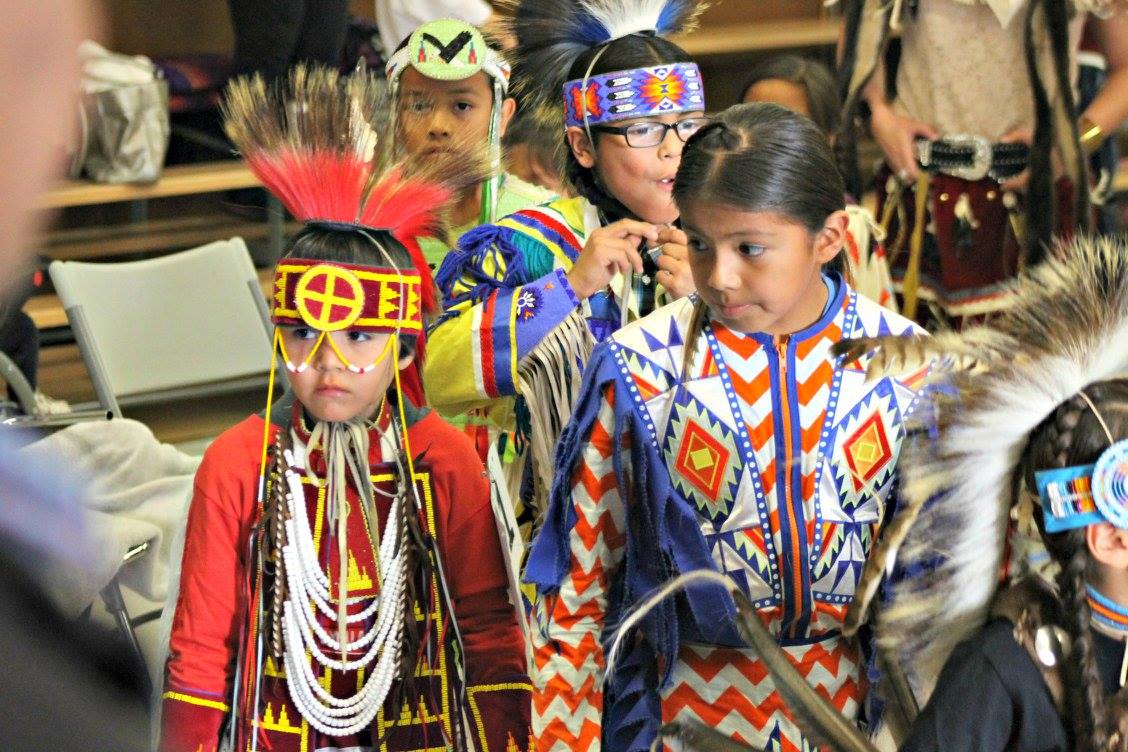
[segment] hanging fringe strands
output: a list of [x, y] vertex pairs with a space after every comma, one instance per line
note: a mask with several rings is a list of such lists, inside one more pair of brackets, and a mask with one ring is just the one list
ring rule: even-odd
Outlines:
[[[579, 311], [575, 311], [545, 337], [521, 362], [518, 371], [520, 393], [524, 396], [531, 419], [530, 453], [534, 486], [533, 499], [547, 499], [557, 469], [554, 463], [555, 445], [570, 417], [572, 405], [576, 404], [581, 384], [579, 373], [583, 364], [588, 361], [595, 343], [583, 315]], [[540, 526], [540, 518], [544, 510], [538, 508], [534, 525], [534, 535]]]

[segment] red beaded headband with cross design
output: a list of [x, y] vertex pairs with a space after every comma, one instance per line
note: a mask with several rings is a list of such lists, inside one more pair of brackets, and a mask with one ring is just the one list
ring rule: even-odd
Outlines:
[[273, 324], [285, 326], [306, 326], [321, 333], [352, 329], [373, 333], [420, 333], [423, 327], [420, 303], [421, 281], [419, 271], [363, 266], [287, 257], [276, 268], [272, 316]]

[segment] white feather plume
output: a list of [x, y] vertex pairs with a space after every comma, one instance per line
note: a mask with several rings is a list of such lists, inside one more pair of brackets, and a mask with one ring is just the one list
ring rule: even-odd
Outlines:
[[900, 462], [903, 494], [908, 507], [920, 510], [897, 555], [900, 565], [927, 571], [893, 587], [891, 601], [878, 617], [878, 638], [900, 651], [919, 671], [937, 670], [954, 646], [982, 624], [999, 582], [1003, 549], [1019, 466], [1031, 433], [1060, 405], [1091, 384], [1128, 374], [1128, 246], [1123, 240], [1082, 239], [1056, 249], [1059, 255], [1019, 278], [1016, 306], [993, 324], [998, 333], [990, 339], [995, 350], [982, 358], [992, 366], [981, 372], [951, 371], [933, 376], [933, 383], [959, 395], [935, 398], [939, 434], [936, 439], [923, 432], [907, 443]]

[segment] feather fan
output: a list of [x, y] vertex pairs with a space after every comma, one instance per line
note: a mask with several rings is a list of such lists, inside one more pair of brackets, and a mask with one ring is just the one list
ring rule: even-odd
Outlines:
[[486, 145], [460, 142], [441, 152], [394, 161], [382, 138], [390, 105], [383, 80], [362, 70], [346, 78], [329, 68], [297, 66], [285, 81], [271, 87], [258, 75], [236, 79], [228, 88], [223, 109], [227, 133], [246, 160], [249, 168], [297, 220], [333, 222], [386, 230], [407, 247], [423, 279], [423, 310], [432, 313], [436, 304], [431, 274], [415, 239], [421, 236], [445, 237], [447, 207], [460, 192], [487, 179], [490, 171]]

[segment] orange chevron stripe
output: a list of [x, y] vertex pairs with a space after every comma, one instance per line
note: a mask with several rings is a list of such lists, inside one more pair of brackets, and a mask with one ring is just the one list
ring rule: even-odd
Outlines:
[[646, 381], [636, 374], [631, 376], [638, 387], [642, 397], [642, 399], [647, 400], [651, 399], [661, 392], [658, 387]]
[[619, 531], [609, 510], [604, 510], [593, 524], [589, 523], [585, 515], [579, 513], [573, 529], [589, 551], [593, 551], [599, 543], [599, 538], [603, 537], [603, 545], [611, 549], [617, 548], [623, 544], [624, 540], [623, 534]]
[[581, 463], [577, 468], [573, 477], [573, 486], [582, 485], [592, 501], [600, 501], [606, 493], [617, 488], [618, 484], [617, 478], [613, 470], [605, 474], [601, 477], [597, 477], [587, 463]]
[[584, 618], [593, 618], [598, 623], [602, 623], [602, 612], [596, 600], [596, 595], [606, 587], [606, 579], [602, 563], [599, 559], [594, 563], [590, 572], [583, 572], [577, 560], [573, 558], [572, 562], [573, 566], [569, 579], [577, 598], [583, 598], [593, 584], [602, 585], [599, 590], [582, 601], [576, 602], [569, 609], [568, 599], [558, 598], [554, 607], [553, 619], [561, 628], [570, 629]]
[[596, 678], [594, 674], [590, 675], [579, 688], [574, 688], [562, 675], [558, 674], [549, 678], [543, 691], [533, 691], [532, 696], [532, 705], [534, 712], [543, 716], [551, 704], [558, 701], [563, 702], [574, 715], [583, 704], [600, 710], [602, 697], [601, 693], [596, 687]]
[[582, 724], [578, 736], [573, 736], [562, 721], [553, 721], [546, 726], [536, 740], [536, 751], [541, 752], [547, 752], [559, 742], [564, 743], [568, 749], [574, 752], [583, 752], [598, 744], [601, 736], [601, 726], [590, 721], [586, 721]]
[[906, 376], [901, 376], [900, 381], [908, 388], [915, 391], [925, 379], [930, 371], [930, 366], [925, 366], [920, 369]]
[[[545, 669], [557, 658], [561, 657], [577, 671], [593, 653], [596, 658], [595, 662], [597, 666], [603, 667], [602, 651], [593, 632], [585, 632], [576, 645], [569, 645], [561, 640], [539, 647], [534, 654], [534, 661], [541, 675], [553, 677], [562, 675], [558, 672], [554, 672]], [[534, 689], [534, 698], [538, 690]]]
[[614, 443], [611, 435], [604, 426], [602, 422], [597, 420], [594, 424], [588, 439], [591, 446], [596, 449], [603, 458], [609, 457], [613, 450]]
[[770, 674], [762, 662], [750, 658], [739, 651], [728, 649], [717, 649], [705, 656], [699, 655], [695, 650], [686, 648], [679, 651], [679, 661], [696, 674], [705, 682], [712, 682], [717, 675], [727, 667], [732, 667], [754, 685], [758, 685]]
[[739, 397], [751, 405], [755, 405], [770, 389], [770, 374], [767, 369], [763, 369], [750, 380], [744, 380], [734, 369], [730, 369], [729, 374], [734, 390]]
[[824, 360], [804, 382], [797, 384], [797, 394], [800, 404], [805, 406], [810, 403], [820, 389], [831, 384], [834, 374], [832, 364]]
[[711, 348], [705, 348], [705, 356], [700, 375], [701, 378], [716, 376], [719, 372]]
[[733, 332], [721, 324], [714, 322], [712, 325], [715, 336], [719, 342], [743, 359], [747, 360], [760, 349], [761, 345], [753, 338], [740, 335]]
[[755, 426], [746, 423], [746, 428], [757, 452], [769, 441], [773, 438], [773, 414], [769, 410], [765, 417]]
[[813, 451], [817, 448], [821, 435], [822, 428], [826, 418], [826, 411], [824, 408], [818, 415], [811, 426], [803, 429], [801, 433], [801, 439], [804, 450], [808, 452]]

